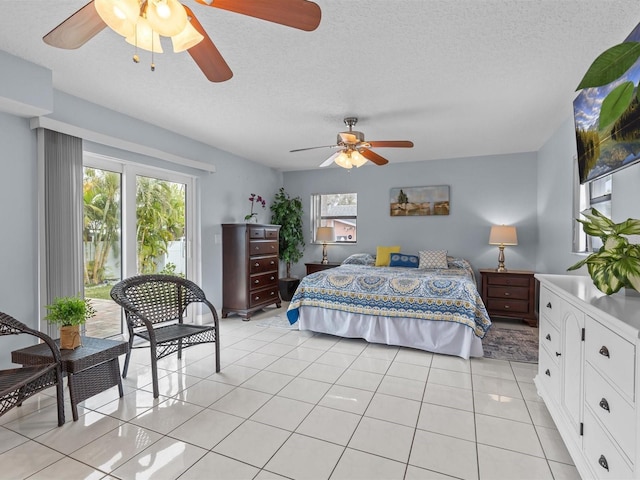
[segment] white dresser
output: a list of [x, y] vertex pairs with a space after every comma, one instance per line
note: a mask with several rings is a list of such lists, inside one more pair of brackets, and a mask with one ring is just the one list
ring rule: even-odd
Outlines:
[[640, 478], [640, 411], [638, 407], [639, 382], [640, 324], [640, 297], [625, 296], [622, 292], [608, 297], [595, 288], [589, 277], [581, 276], [535, 274], [540, 283], [539, 308], [539, 330], [540, 334], [539, 367], [535, 382], [539, 393], [548, 408], [582, 478], [615, 479]]

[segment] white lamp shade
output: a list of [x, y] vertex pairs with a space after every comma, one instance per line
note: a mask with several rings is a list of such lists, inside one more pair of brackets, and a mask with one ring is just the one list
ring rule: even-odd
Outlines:
[[351, 154], [351, 163], [358, 168], [363, 165], [368, 161], [364, 156], [357, 151], [353, 151]]
[[183, 31], [188, 23], [187, 15], [183, 5], [176, 0], [148, 0], [146, 12], [147, 19], [153, 30], [157, 32], [161, 35], [171, 37], [178, 34]]
[[516, 227], [512, 226], [500, 225], [495, 225], [491, 227], [489, 242], [490, 245], [516, 245], [518, 244]]
[[342, 151], [334, 160], [336, 164], [343, 168], [347, 169], [351, 169], [353, 165], [352, 165], [350, 157], [343, 151]]
[[185, 51], [201, 42], [205, 37], [195, 29], [189, 21], [187, 23], [183, 31], [178, 34], [171, 37], [174, 53]]
[[335, 242], [335, 231], [333, 227], [318, 227], [316, 234], [316, 241], [323, 242]]
[[135, 25], [140, 13], [140, 6], [138, 0], [95, 0], [94, 4], [97, 12], [102, 20], [113, 30], [117, 33], [125, 37], [129, 37], [135, 33]]
[[163, 53], [162, 47], [160, 43], [160, 38], [158, 32], [153, 31], [148, 21], [142, 17], [138, 17], [134, 34], [126, 38], [127, 43], [148, 51], [152, 51], [156, 53]]

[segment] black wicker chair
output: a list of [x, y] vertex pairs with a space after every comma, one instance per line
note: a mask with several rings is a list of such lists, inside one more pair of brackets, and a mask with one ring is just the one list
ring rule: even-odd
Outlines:
[[[117, 283], [111, 290], [110, 294], [113, 300], [124, 308], [129, 332], [129, 350], [126, 356], [122, 376], [126, 378], [132, 349], [145, 347], [150, 347], [154, 398], [159, 397], [157, 370], [157, 360], [177, 352], [178, 358], [182, 358], [182, 349], [204, 343], [215, 343], [216, 372], [220, 372], [219, 322], [215, 307], [207, 300], [203, 291], [193, 282], [176, 276], [155, 274], [134, 276]], [[187, 306], [197, 302], [205, 304], [213, 315], [214, 323], [207, 325], [184, 324], [183, 319]], [[133, 346], [134, 336], [142, 337], [149, 345]]]
[[41, 365], [10, 369], [0, 370], [0, 417], [14, 407], [19, 406], [28, 398], [39, 392], [52, 386], [56, 387], [58, 414], [58, 426], [64, 425], [65, 421], [63, 387], [63, 378], [60, 349], [50, 337], [43, 333], [32, 329], [7, 314], [0, 312], [0, 335], [13, 335], [28, 334], [40, 338], [51, 349], [54, 362]]

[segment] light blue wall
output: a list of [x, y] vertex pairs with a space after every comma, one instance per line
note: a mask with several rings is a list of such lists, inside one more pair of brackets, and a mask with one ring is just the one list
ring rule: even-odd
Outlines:
[[[285, 190], [292, 196], [301, 196], [305, 209], [305, 236], [307, 244], [304, 257], [292, 270], [297, 275], [304, 275], [304, 262], [321, 260], [321, 245], [308, 245], [310, 236], [309, 215], [310, 195], [316, 193], [324, 194], [354, 192], [358, 194], [358, 243], [354, 245], [328, 245], [330, 261], [340, 261], [353, 253], [367, 252], [374, 254], [378, 245], [400, 245], [405, 253], [415, 253], [424, 249], [447, 249], [450, 255], [461, 256], [470, 260], [475, 269], [497, 267], [497, 247], [487, 245], [491, 224], [508, 224], [517, 226], [519, 245], [506, 248], [507, 267], [513, 269], [535, 269], [537, 248], [537, 160], [535, 152], [519, 154], [466, 158], [398, 164], [391, 162], [383, 167], [369, 165], [348, 171], [338, 167], [284, 173]], [[391, 217], [389, 213], [389, 190], [394, 187], [428, 186], [429, 185], [450, 185], [450, 216]]]

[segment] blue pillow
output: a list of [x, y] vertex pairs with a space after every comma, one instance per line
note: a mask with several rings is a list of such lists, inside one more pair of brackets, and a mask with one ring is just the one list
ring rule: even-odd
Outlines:
[[389, 266], [394, 267], [401, 267], [418, 268], [420, 258], [415, 255], [410, 255], [402, 253], [392, 253], [390, 256], [390, 262]]

